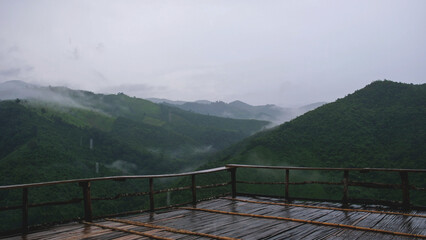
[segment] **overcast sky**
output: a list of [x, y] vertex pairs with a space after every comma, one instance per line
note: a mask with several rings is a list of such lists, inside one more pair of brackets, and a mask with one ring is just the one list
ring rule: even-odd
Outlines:
[[0, 82], [16, 79], [43, 85], [62, 86], [93, 91], [99, 93], [122, 93], [143, 98], [156, 97], [177, 100], [221, 100], [227, 102], [238, 99], [254, 105], [271, 103], [283, 106], [292, 106], [321, 101], [334, 101], [378, 79], [388, 79], [399, 82], [416, 83], [426, 83], [426, 0], [418, 0], [185, 0], [89, 0], [18, 0], [0, 0]]

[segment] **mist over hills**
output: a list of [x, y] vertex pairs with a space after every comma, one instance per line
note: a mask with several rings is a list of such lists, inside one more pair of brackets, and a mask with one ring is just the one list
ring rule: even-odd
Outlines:
[[[254, 135], [212, 157], [210, 162], [204, 168], [224, 165], [228, 163], [241, 164], [322, 167], [348, 167], [426, 169], [426, 84], [416, 85], [399, 83], [388, 81], [375, 81], [364, 88], [334, 102], [322, 106], [280, 126]], [[400, 176], [396, 174], [366, 174], [354, 173], [349, 177], [355, 181], [364, 181], [368, 180], [376, 182], [400, 184]], [[306, 188], [295, 194], [305, 191], [305, 196], [328, 198], [334, 196], [341, 197], [341, 190], [337, 189], [332, 190], [319, 185]], [[375, 199], [400, 199], [400, 192], [386, 192], [368, 189], [369, 190], [356, 190], [351, 193], [362, 198], [367, 198], [375, 195]], [[290, 177], [295, 181], [300, 180], [304, 181], [315, 180], [340, 181], [341, 177], [322, 172], [311, 175], [300, 173], [295, 173]], [[423, 174], [410, 174], [410, 183], [425, 187], [426, 183]], [[413, 199], [419, 204], [423, 205], [426, 201], [426, 195], [413, 191]], [[243, 174], [238, 176], [253, 180], [260, 176]], [[276, 175], [276, 181], [282, 181], [282, 175]]]
[[[15, 81], [0, 84], [0, 99], [10, 98], [0, 102], [0, 185], [67, 179], [128, 174], [145, 174], [175, 172], [198, 168], [209, 168], [230, 163], [272, 165], [334, 167], [426, 168], [426, 84], [418, 85], [398, 83], [389, 81], [377, 81], [337, 101], [321, 106], [277, 127], [262, 131], [270, 122], [253, 120], [241, 120], [202, 115], [185, 111], [176, 107], [127, 96], [123, 94], [105, 95], [59, 87], [43, 87]], [[302, 187], [290, 186], [291, 196], [340, 199], [342, 191], [341, 186], [325, 187], [317, 183]], [[400, 184], [400, 174], [379, 174], [350, 172], [350, 181]], [[359, 189], [351, 186], [350, 197], [400, 200], [400, 192], [377, 189]], [[271, 171], [251, 172], [240, 169], [236, 172], [240, 181], [283, 181], [284, 172]], [[341, 177], [329, 172], [291, 172], [289, 181], [341, 181]], [[38, 189], [31, 201], [40, 202], [48, 201], [50, 193], [70, 199], [82, 193], [77, 184], [72, 190], [56, 189]], [[283, 193], [282, 185], [262, 185], [238, 184], [238, 191], [274, 195]], [[111, 192], [129, 192], [140, 191], [141, 186], [130, 181], [120, 185], [114, 182], [106, 183], [101, 194], [106, 196]], [[141, 208], [139, 200], [101, 205], [99, 212], [110, 213], [111, 208], [121, 211]], [[0, 219], [0, 230], [20, 223], [20, 214], [13, 212]], [[3, 204], [13, 198], [18, 205], [22, 199], [20, 191], [0, 194], [0, 202]], [[410, 196], [412, 203], [423, 206], [426, 201], [426, 195], [412, 190]], [[409, 174], [410, 184], [426, 188], [426, 182], [423, 175]], [[201, 104], [251, 109], [250, 105], [241, 102], [223, 103], [205, 103]], [[53, 209], [54, 214], [65, 217], [80, 209], [74, 205], [66, 209]], [[50, 213], [38, 208], [32, 215], [39, 219], [51, 219]]]
[[[335, 102], [324, 105], [284, 124], [248, 137], [270, 124], [265, 121], [241, 120], [196, 114], [165, 104], [156, 104], [146, 100], [129, 97], [123, 94], [105, 95], [59, 87], [41, 87], [17, 81], [0, 84], [0, 98], [8, 97], [14, 100], [0, 102], [1, 114], [0, 161], [1, 169], [15, 169], [9, 166], [28, 166], [26, 160], [41, 166], [37, 171], [45, 172], [36, 176], [41, 180], [56, 179], [71, 176], [71, 172], [80, 173], [79, 177], [94, 176], [94, 165], [97, 161], [102, 168], [101, 174], [145, 173], [174, 172], [184, 169], [192, 169], [209, 161], [204, 167], [221, 166], [228, 163], [336, 167], [366, 167], [425, 168], [426, 148], [426, 95], [425, 84], [417, 85], [398, 83], [387, 81], [377, 81]], [[203, 102], [204, 106], [212, 106], [222, 109], [231, 107], [241, 110], [254, 108], [250, 105], [237, 101], [228, 104], [221, 102], [211, 103]], [[59, 167], [57, 156], [70, 162], [81, 162], [68, 168], [69, 174], [49, 175]], [[25, 172], [10, 174], [5, 172], [1, 175], [17, 176], [3, 183], [16, 183]], [[94, 151], [88, 151], [90, 138], [94, 143]], [[265, 105], [263, 109], [275, 106]], [[76, 170], [75, 165], [82, 169]]]
[[[0, 117], [1, 127], [0, 147], [1, 151], [0, 162], [2, 179], [1, 184], [41, 181], [115, 174], [140, 174], [174, 172], [184, 169], [192, 169], [203, 163], [202, 156], [222, 149], [262, 129], [269, 123], [265, 121], [228, 119], [192, 113], [170, 106], [156, 104], [146, 100], [130, 97], [121, 93], [114, 95], [96, 94], [88, 91], [74, 90], [63, 87], [45, 87], [29, 84], [19, 81], [12, 81], [0, 84], [0, 100], [12, 99], [0, 102]], [[101, 165], [99, 173], [95, 173], [95, 162]], [[28, 166], [37, 166], [30, 175]]]
[[305, 106], [290, 108], [284, 108], [272, 104], [257, 106], [253, 106], [238, 100], [228, 103], [221, 101], [212, 102], [205, 100], [201, 100], [193, 102], [175, 101], [165, 99], [149, 98], [150, 101], [157, 103], [161, 103], [175, 106], [181, 109], [202, 114], [228, 118], [241, 119], [252, 119], [269, 121], [276, 125], [283, 123], [303, 114], [304, 113], [314, 109], [326, 103], [323, 102], [313, 103]]
[[299, 166], [356, 167], [379, 167], [426, 168], [426, 108], [426, 84], [418, 85], [398, 83], [385, 80], [386, 81], [375, 81], [366, 87], [332, 103], [326, 104], [295, 119], [270, 130], [262, 132], [250, 137], [232, 148], [232, 153], [221, 160], [217, 165], [222, 165], [227, 162], [240, 163], [286, 164]]
[[[0, 83], [0, 185], [7, 185], [105, 176], [172, 173], [192, 170], [205, 163], [206, 156], [223, 149], [265, 128], [270, 122], [254, 120], [242, 120], [203, 115], [182, 110], [173, 106], [158, 104], [145, 100], [127, 96], [121, 93], [108, 95], [70, 89], [65, 87], [43, 87], [19, 81]], [[56, 208], [36, 208], [32, 210], [30, 223], [35, 224], [45, 221], [55, 221], [75, 218], [81, 208], [77, 204]], [[52, 200], [52, 194], [61, 199], [74, 199], [82, 193], [77, 184], [60, 188], [55, 186], [31, 189], [31, 202], [47, 202]], [[144, 191], [147, 186], [140, 182], [131, 181], [121, 184], [112, 181], [99, 183], [93, 193], [99, 196], [107, 196], [112, 193]], [[102, 214], [140, 209], [148, 203], [138, 198], [121, 201], [110, 201], [97, 205], [97, 213]], [[13, 212], [2, 212], [0, 219], [0, 231], [19, 227], [21, 215]], [[0, 192], [0, 205], [19, 205], [23, 195], [18, 191], [11, 191]]]

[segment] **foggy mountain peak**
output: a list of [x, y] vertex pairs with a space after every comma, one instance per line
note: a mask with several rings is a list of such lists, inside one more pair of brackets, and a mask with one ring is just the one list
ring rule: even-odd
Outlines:
[[2, 88], [4, 87], [15, 88], [23, 88], [21, 87], [29, 88], [33, 88], [40, 87], [40, 86], [33, 84], [28, 83], [20, 80], [10, 80], [2, 83], [0, 83], [0, 87]]
[[195, 102], [195, 103], [204, 104], [210, 104], [213, 102], [206, 100], [198, 100], [196, 101]]
[[232, 105], [240, 107], [245, 107], [250, 106], [250, 105], [241, 101], [238, 100], [234, 101], [228, 104], [231, 105]]
[[[27, 83], [23, 81], [17, 80], [12, 80], [0, 84], [0, 100], [9, 100], [20, 99], [41, 101], [41, 102], [57, 104], [61, 106], [73, 107], [86, 108], [73, 99], [69, 94], [73, 91], [65, 87], [46, 87]], [[79, 91], [75, 91], [74, 94], [75, 94]]]

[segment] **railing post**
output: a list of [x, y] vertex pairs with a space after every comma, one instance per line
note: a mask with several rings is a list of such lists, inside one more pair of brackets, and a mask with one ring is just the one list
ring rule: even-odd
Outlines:
[[286, 169], [285, 180], [285, 200], [288, 202], [292, 201], [291, 200], [289, 194], [289, 169]]
[[192, 185], [191, 187], [192, 191], [192, 201], [193, 205], [196, 205], [197, 200], [196, 193], [196, 189], [195, 174], [193, 174], [191, 175]]
[[82, 187], [84, 203], [85, 217], [85, 221], [90, 222], [92, 221], [92, 212], [91, 197], [90, 186], [90, 182], [88, 181], [84, 181], [86, 182], [81, 182], [78, 184]]
[[236, 198], [237, 193], [236, 184], [236, 172], [237, 168], [236, 167], [232, 167], [234, 168], [229, 169], [231, 174], [231, 178], [232, 190], [232, 198]]
[[22, 232], [25, 233], [28, 231], [28, 204], [28, 188], [23, 188], [22, 203]]
[[401, 184], [402, 192], [402, 196], [403, 202], [402, 200], [403, 207], [404, 209], [408, 209], [410, 208], [410, 204], [409, 187], [408, 172], [402, 172], [401, 170], [400, 174], [402, 185]]
[[349, 175], [349, 171], [347, 170], [344, 171], [343, 182], [343, 195], [342, 202], [344, 207], [347, 207], [348, 205], [348, 191]]
[[154, 201], [154, 191], [153, 182], [153, 178], [149, 178], [149, 191], [150, 207], [150, 211], [153, 212], [154, 212], [155, 208]]

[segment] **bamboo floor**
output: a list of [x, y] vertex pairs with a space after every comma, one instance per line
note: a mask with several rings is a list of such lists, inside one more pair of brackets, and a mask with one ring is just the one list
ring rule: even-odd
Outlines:
[[[282, 200], [270, 198], [237, 197], [237, 199], [223, 198], [200, 202], [195, 207], [177, 208], [162, 212], [152, 214], [148, 213], [112, 219], [105, 219], [94, 221], [94, 225], [90, 223], [71, 223], [57, 226], [28, 234], [11, 237], [4, 239], [23, 239], [27, 240], [50, 239], [125, 240], [140, 239], [293, 239], [407, 239], [426, 238], [426, 212], [412, 211], [406, 213], [415, 215], [402, 215], [386, 213], [346, 211], [339, 209], [340, 204], [306, 202], [297, 204], [326, 207], [331, 209], [315, 208], [308, 208], [300, 206], [276, 205], [268, 203], [283, 203]], [[363, 209], [359, 206], [351, 206], [351, 209]], [[210, 212], [210, 210], [217, 210], [217, 212]], [[403, 235], [395, 235], [399, 232]], [[344, 227], [349, 225], [354, 227]]]

